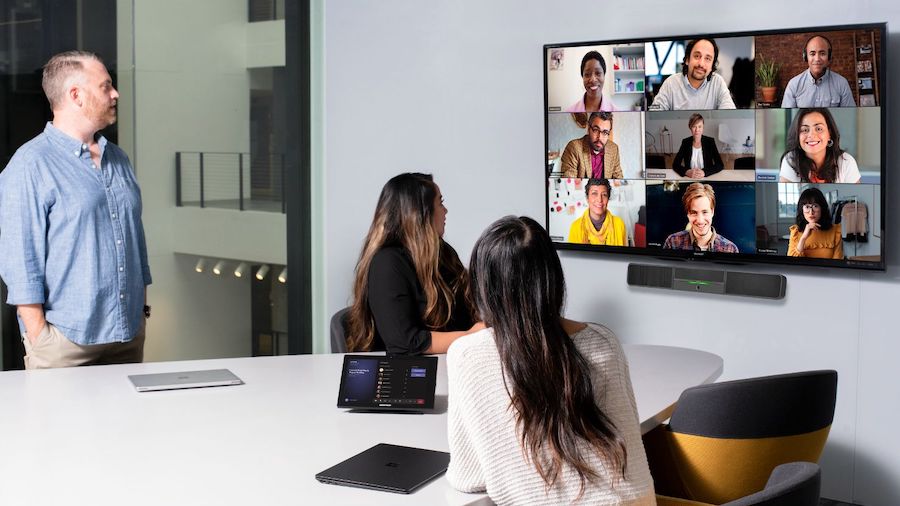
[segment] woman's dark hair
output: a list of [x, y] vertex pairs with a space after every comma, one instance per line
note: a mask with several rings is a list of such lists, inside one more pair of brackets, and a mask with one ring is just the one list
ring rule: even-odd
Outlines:
[[436, 198], [438, 191], [431, 174], [405, 173], [394, 177], [385, 184], [379, 197], [374, 216], [357, 265], [353, 290], [353, 302], [349, 314], [348, 351], [371, 351], [374, 340], [375, 327], [374, 318], [368, 303], [368, 274], [372, 259], [378, 251], [387, 246], [398, 246], [406, 250], [413, 262], [417, 277], [426, 297], [426, 307], [421, 319], [430, 330], [444, 327], [452, 316], [455, 294], [462, 293], [466, 301], [471, 300], [468, 276], [464, 267], [453, 249], [443, 241], [433, 225]]
[[590, 192], [590, 188], [593, 186], [605, 186], [607, 190], [607, 196], [612, 199], [611, 185], [610, 181], [605, 178], [600, 179], [594, 178], [590, 178], [584, 188], [586, 198]]
[[[800, 178], [801, 182], [810, 182], [809, 174], [813, 173], [822, 181], [830, 183], [834, 182], [837, 174], [837, 164], [844, 151], [840, 147], [840, 135], [835, 120], [827, 108], [808, 108], [799, 110], [791, 124], [787, 135], [786, 150], [781, 159], [786, 160]], [[810, 113], [820, 113], [824, 118], [832, 144], [826, 148], [826, 154], [823, 166], [817, 168], [811, 159], [807, 157], [801, 147], [799, 139], [800, 127], [803, 118]]]
[[587, 482], [600, 477], [598, 470], [592, 468], [583, 454], [584, 442], [603, 459], [606, 469], [624, 478], [627, 459], [625, 443], [611, 420], [595, 403], [595, 391], [603, 388], [602, 384], [592, 385], [589, 364], [563, 329], [560, 318], [565, 296], [565, 282], [559, 258], [546, 231], [531, 218], [507, 216], [491, 224], [477, 241], [472, 253], [469, 268], [476, 306], [486, 325], [492, 327], [502, 366], [504, 383], [511, 401], [523, 451], [550, 489], [566, 466], [574, 467], [581, 480], [580, 497]]
[[828, 204], [823, 194], [818, 188], [811, 187], [804, 190], [799, 197], [797, 205], [796, 224], [801, 233], [808, 223], [804, 216], [803, 209], [803, 205], [808, 204], [817, 204], [820, 208], [820, 218], [818, 222], [820, 226], [820, 230], [827, 230], [831, 229], [833, 223], [831, 213], [829, 209]]
[[583, 76], [584, 72], [584, 69], [587, 62], [593, 59], [598, 60], [605, 75], [607, 71], [605, 59], [603, 57], [599, 52], [595, 51], [590, 51], [584, 55], [581, 64], [580, 71]]

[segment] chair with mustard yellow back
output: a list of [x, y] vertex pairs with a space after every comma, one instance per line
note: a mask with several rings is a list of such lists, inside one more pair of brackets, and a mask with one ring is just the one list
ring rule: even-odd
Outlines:
[[[724, 504], [719, 506], [818, 506], [820, 498], [821, 471], [818, 465], [810, 462], [793, 462], [777, 466], [770, 475], [764, 489], [760, 491]], [[713, 506], [706, 503], [680, 499], [657, 495], [657, 506]]]
[[763, 489], [770, 475], [778, 465], [795, 461], [818, 462], [833, 420], [837, 386], [837, 371], [823, 370], [796, 373], [717, 383], [690, 388], [681, 394], [669, 423], [656, 428], [643, 437], [657, 494], [711, 504], [723, 504], [754, 493]]

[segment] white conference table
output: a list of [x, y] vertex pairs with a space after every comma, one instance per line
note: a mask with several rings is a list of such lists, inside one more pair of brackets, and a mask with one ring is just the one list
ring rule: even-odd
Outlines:
[[[487, 496], [458, 493], [441, 477], [409, 496], [321, 484], [313, 475], [377, 443], [382, 442], [447, 451], [446, 372], [444, 357], [439, 360], [436, 413], [423, 415], [350, 413], [336, 408], [342, 355], [335, 354], [184, 361], [0, 373], [0, 505], [164, 505], [401, 504], [491, 504]], [[688, 387], [714, 381], [723, 371], [723, 359], [708, 352], [663, 346], [625, 345], [644, 433], [668, 417], [680, 393]], [[161, 392], [137, 393], [133, 388], [127, 374], [228, 368], [247, 383], [239, 386]]]

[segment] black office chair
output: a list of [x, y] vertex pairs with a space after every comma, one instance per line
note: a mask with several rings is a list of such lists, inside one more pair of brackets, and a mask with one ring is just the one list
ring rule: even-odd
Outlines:
[[755, 157], [750, 156], [748, 157], [742, 157], [735, 159], [734, 164], [734, 170], [755, 170]]
[[646, 154], [646, 160], [645, 167], [649, 169], [666, 169], [665, 158], [663, 155]]
[[825, 370], [780, 375], [702, 385], [685, 390], [679, 399], [668, 425], [657, 427], [643, 437], [657, 494], [713, 504], [726, 503], [762, 490], [773, 469], [781, 464], [800, 461], [818, 462], [833, 420], [837, 385], [837, 371]]
[[[726, 503], [720, 506], [818, 506], [820, 497], [820, 490], [821, 472], [818, 465], [810, 462], [792, 462], [777, 466], [770, 475], [764, 489], [747, 496]], [[657, 506], [698, 506], [705, 504], [694, 501], [688, 501], [661, 495], [657, 495]]]
[[331, 353], [346, 353], [347, 349], [346, 336], [348, 332], [348, 320], [350, 307], [345, 307], [334, 314], [331, 319], [330, 324]]

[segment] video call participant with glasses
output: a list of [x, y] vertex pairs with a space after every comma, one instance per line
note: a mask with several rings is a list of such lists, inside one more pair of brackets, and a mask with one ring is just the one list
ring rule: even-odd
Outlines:
[[587, 134], [581, 138], [572, 140], [566, 145], [561, 158], [561, 166], [564, 177], [584, 179], [588, 178], [603, 179], [619, 179], [623, 178], [618, 145], [609, 139], [613, 128], [613, 114], [608, 112], [595, 112], [590, 114], [588, 121]]
[[782, 157], [779, 182], [844, 183], [860, 183], [861, 176], [856, 160], [840, 148], [840, 134], [834, 119], [828, 109], [822, 108], [800, 109], [791, 124], [786, 139], [786, 150]]
[[830, 40], [820, 35], [815, 35], [808, 39], [803, 52], [803, 59], [808, 65], [808, 69], [795, 76], [789, 81], [785, 91], [781, 107], [785, 108], [808, 107], [854, 107], [856, 104], [847, 79], [833, 71], [829, 68], [832, 62], [832, 46]]
[[731, 253], [739, 253], [736, 244], [716, 232], [712, 224], [716, 205], [715, 192], [711, 185], [696, 182], [689, 185], [682, 196], [682, 201], [688, 221], [688, 225], [686, 229], [672, 234], [665, 239], [663, 249], [673, 249]]
[[488, 328], [456, 340], [447, 354], [448, 408], [448, 441], [451, 456], [446, 478], [453, 487], [464, 492], [486, 492], [495, 504], [615, 504], [645, 506], [656, 504], [652, 482], [643, 445], [627, 360], [616, 336], [603, 325], [564, 320], [565, 281], [560, 261], [549, 235], [541, 225], [529, 218], [507, 216], [490, 225], [475, 244], [469, 265], [477, 309]]
[[616, 110], [611, 100], [602, 94], [607, 69], [605, 59], [598, 51], [590, 51], [583, 57], [580, 68], [585, 92], [582, 98], [569, 107], [566, 111], [571, 113], [604, 111], [609, 112]]
[[619, 246], [627, 246], [626, 228], [622, 219], [614, 215], [608, 208], [609, 200], [612, 194], [612, 187], [608, 179], [590, 179], [585, 187], [585, 193], [587, 200], [588, 208], [580, 218], [573, 222], [570, 228], [568, 239], [569, 243]]
[[473, 324], [472, 304], [470, 300], [468, 276], [454, 249], [443, 240], [447, 212], [439, 187], [428, 174], [406, 173], [394, 177], [385, 184], [378, 201], [373, 219], [357, 265], [353, 290], [353, 303], [349, 312], [348, 351], [386, 351], [390, 354], [410, 355], [444, 353], [455, 339], [482, 326]]
[[725, 80], [717, 73], [719, 50], [714, 40], [702, 38], [690, 41], [686, 46], [681, 75], [673, 74], [665, 80], [650, 107], [650, 111], [732, 109], [736, 108]]
[[833, 223], [826, 199], [819, 189], [814, 187], [805, 189], [801, 194], [797, 204], [796, 224], [790, 226], [790, 235], [788, 249], [788, 256], [797, 257], [839, 259], [843, 259], [842, 236], [841, 225]]
[[717, 148], [715, 141], [712, 137], [703, 135], [704, 129], [704, 117], [698, 113], [693, 113], [689, 120], [689, 128], [692, 135], [682, 140], [680, 148], [673, 161], [673, 170], [681, 176], [693, 179], [700, 179], [720, 172], [725, 166]]

